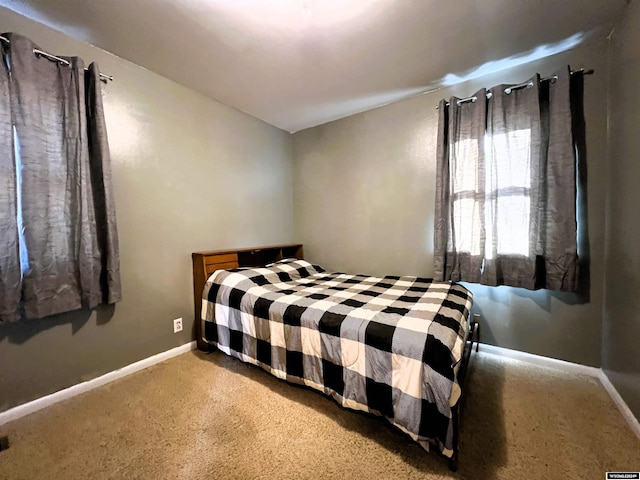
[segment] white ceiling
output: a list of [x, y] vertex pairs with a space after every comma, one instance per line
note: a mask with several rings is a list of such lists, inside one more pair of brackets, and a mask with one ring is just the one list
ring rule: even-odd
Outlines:
[[0, 0], [8, 8], [115, 54], [285, 130], [292, 132], [330, 121], [458, 81], [570, 48], [595, 35], [606, 35], [629, 0]]

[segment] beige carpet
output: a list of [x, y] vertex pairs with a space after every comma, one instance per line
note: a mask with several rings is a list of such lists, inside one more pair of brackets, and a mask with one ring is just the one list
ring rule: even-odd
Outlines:
[[261, 370], [217, 353], [191, 352], [1, 427], [0, 433], [10, 435], [11, 448], [0, 453], [0, 479], [9, 479], [282, 479], [430, 479], [453, 478], [478, 479], [604, 479], [606, 470], [640, 471], [640, 443], [597, 380], [474, 352], [462, 420], [460, 470], [455, 475], [448, 470], [446, 460], [433, 452], [428, 454], [381, 419], [341, 409], [331, 400], [314, 391], [285, 384]]

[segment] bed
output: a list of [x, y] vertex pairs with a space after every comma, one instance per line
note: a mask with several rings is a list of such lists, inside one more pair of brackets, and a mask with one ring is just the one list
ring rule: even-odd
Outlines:
[[451, 470], [457, 470], [459, 418], [464, 381], [472, 348], [479, 335], [478, 324], [469, 320], [472, 294], [460, 284], [434, 281], [425, 278], [392, 276], [378, 277], [331, 272], [304, 260], [302, 244], [293, 244], [245, 249], [192, 253], [194, 280], [194, 306], [198, 347], [206, 352], [216, 348], [226, 354], [255, 365], [288, 382], [303, 385], [323, 392], [344, 407], [382, 416], [426, 449], [432, 448], [448, 458]]

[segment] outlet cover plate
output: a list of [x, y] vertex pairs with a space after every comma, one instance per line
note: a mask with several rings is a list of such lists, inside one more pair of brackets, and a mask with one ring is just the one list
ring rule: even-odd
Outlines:
[[178, 318], [173, 320], [173, 327], [174, 333], [177, 333], [183, 330], [182, 318]]

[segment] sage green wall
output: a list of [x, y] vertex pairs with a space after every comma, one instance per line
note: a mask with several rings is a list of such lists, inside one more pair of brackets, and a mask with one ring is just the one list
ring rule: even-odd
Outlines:
[[[432, 275], [437, 101], [452, 95], [467, 96], [483, 86], [522, 81], [536, 71], [547, 75], [567, 64], [596, 68], [596, 74], [586, 78], [585, 98], [588, 164], [588, 235], [591, 264], [591, 288], [589, 300], [576, 295], [470, 285], [483, 323], [483, 342], [593, 366], [602, 366], [636, 415], [640, 415], [640, 358], [631, 348], [640, 343], [640, 305], [637, 294], [640, 253], [636, 205], [640, 204], [640, 167], [636, 159], [640, 141], [634, 129], [640, 120], [636, 91], [640, 76], [640, 36], [633, 26], [640, 23], [638, 0], [632, 1], [607, 53], [607, 40], [599, 37], [576, 49], [298, 133], [292, 136], [87, 44], [82, 43], [0, 7], [3, 31], [13, 31], [29, 36], [45, 50], [98, 61], [104, 71], [117, 77], [103, 91], [110, 142], [120, 238], [124, 300], [113, 309], [81, 312], [0, 327], [0, 411], [94, 377], [192, 340], [190, 251], [295, 241], [304, 241], [307, 258], [333, 269], [374, 273]], [[171, 334], [171, 318], [184, 317], [185, 332]], [[607, 90], [611, 94], [609, 159], [607, 155]], [[608, 84], [608, 57], [611, 61], [611, 90]], [[611, 196], [607, 201], [607, 173], [610, 177]]]
[[[114, 76], [116, 80], [102, 88], [112, 158], [113, 179], [120, 241], [123, 300], [113, 310], [105, 309], [93, 314], [80, 312], [24, 323], [0, 326], [0, 411], [113, 370], [192, 340], [193, 315], [190, 253], [198, 250], [292, 242], [292, 168], [291, 139], [289, 134], [178, 85], [149, 71], [20, 16], [0, 7], [1, 28], [28, 36], [50, 53], [79, 55], [87, 61], [97, 61], [103, 71]], [[172, 334], [172, 318], [183, 317], [185, 329], [181, 334]]]
[[610, 144], [609, 169], [609, 195], [607, 213], [607, 231], [605, 305], [603, 323], [603, 369], [636, 417], [640, 419], [640, 188], [640, 137], [638, 127], [640, 123], [640, 103], [639, 99], [640, 71], [640, 1], [634, 0], [627, 8], [613, 35], [610, 50], [610, 81], [609, 140]]
[[470, 95], [483, 86], [525, 81], [536, 71], [546, 76], [565, 66], [595, 68], [596, 74], [585, 78], [585, 112], [587, 124], [588, 202], [588, 236], [591, 258], [591, 283], [590, 300], [577, 295], [525, 290], [506, 287], [490, 288], [469, 284], [475, 296], [475, 311], [482, 315], [482, 341], [499, 346], [593, 366], [600, 366], [604, 237], [604, 216], [607, 143], [606, 137], [607, 41], [603, 35], [576, 49], [427, 94], [419, 96], [294, 134], [294, 221], [296, 238], [305, 243], [305, 257], [330, 269], [375, 274], [433, 275], [433, 238], [437, 121], [436, 105], [441, 98]]

